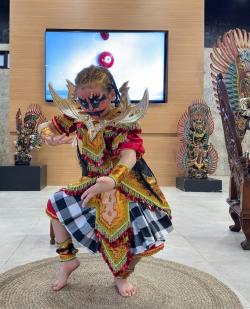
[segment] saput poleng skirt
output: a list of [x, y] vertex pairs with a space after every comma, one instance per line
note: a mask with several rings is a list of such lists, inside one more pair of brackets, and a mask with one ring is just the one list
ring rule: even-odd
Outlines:
[[[65, 227], [75, 240], [94, 253], [98, 252], [99, 244], [98, 240], [95, 234], [95, 227], [96, 209], [94, 208], [82, 207], [82, 203], [81, 196], [69, 196], [63, 191], [59, 191], [50, 196], [49, 203], [55, 212], [58, 219]], [[158, 208], [151, 210], [141, 203], [133, 202], [129, 202], [131, 228], [132, 228], [131, 246], [130, 250], [133, 255], [142, 254], [154, 247], [161, 246], [165, 241], [166, 235], [173, 230], [171, 221], [167, 213]]]

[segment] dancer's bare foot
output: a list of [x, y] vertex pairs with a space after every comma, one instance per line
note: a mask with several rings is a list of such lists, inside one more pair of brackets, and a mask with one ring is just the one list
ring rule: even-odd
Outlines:
[[126, 297], [130, 297], [135, 295], [137, 291], [135, 287], [130, 283], [129, 284], [128, 279], [123, 279], [118, 277], [114, 277], [114, 282], [118, 290], [121, 295], [121, 296]]
[[52, 288], [53, 291], [58, 291], [65, 287], [67, 283], [67, 280], [70, 275], [75, 269], [79, 267], [80, 263], [81, 262], [77, 259], [73, 259], [73, 260], [65, 262], [62, 262], [60, 266], [57, 280], [53, 283]]

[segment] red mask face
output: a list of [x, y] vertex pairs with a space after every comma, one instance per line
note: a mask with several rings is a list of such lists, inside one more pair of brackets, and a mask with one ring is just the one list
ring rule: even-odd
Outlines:
[[99, 86], [91, 87], [91, 88], [87, 86], [77, 89], [76, 93], [78, 102], [79, 102], [84, 112], [85, 113], [86, 113], [95, 119], [97, 119], [106, 115], [110, 110], [112, 108], [111, 103], [111, 99], [112, 95], [111, 93], [109, 94], [100, 87]]

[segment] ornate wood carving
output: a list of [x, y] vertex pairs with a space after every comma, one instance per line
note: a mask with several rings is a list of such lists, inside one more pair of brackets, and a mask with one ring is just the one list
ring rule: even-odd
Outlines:
[[211, 143], [208, 143], [209, 137], [213, 132], [214, 128], [214, 124], [210, 109], [204, 100], [200, 99], [194, 101], [182, 115], [178, 123], [177, 130], [177, 135], [182, 143], [177, 153], [177, 166], [184, 171], [187, 177], [195, 179], [207, 179], [209, 174], [213, 174], [217, 168], [218, 156], [217, 152]]
[[217, 90], [219, 103], [219, 107], [224, 131], [225, 142], [228, 154], [228, 159], [231, 173], [230, 182], [230, 188], [229, 197], [227, 201], [230, 206], [229, 212], [235, 224], [230, 226], [230, 230], [237, 233], [241, 228], [247, 239], [240, 244], [244, 250], [250, 250], [250, 177], [248, 165], [248, 158], [244, 157], [242, 151], [241, 141], [236, 129], [235, 118], [230, 106], [226, 87], [221, 72], [217, 76]]

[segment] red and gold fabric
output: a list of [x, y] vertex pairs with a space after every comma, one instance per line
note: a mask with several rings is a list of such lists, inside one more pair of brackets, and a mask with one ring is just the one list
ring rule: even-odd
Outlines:
[[123, 179], [118, 187], [118, 189], [126, 195], [128, 199], [129, 199], [135, 202], [139, 202], [143, 203], [149, 207], [151, 209], [155, 207], [157, 207], [163, 210], [169, 214], [170, 217], [171, 215], [171, 211], [168, 203], [165, 198], [156, 181], [155, 177], [147, 177], [147, 181], [150, 185], [151, 187], [160, 199], [160, 200], [156, 198], [153, 194], [148, 191], [138, 179], [134, 170], [130, 171], [129, 175]]
[[129, 175], [130, 171], [130, 169], [124, 164], [118, 163], [111, 171], [108, 176], [113, 179], [116, 185], [115, 184], [116, 188], [119, 184], [120, 186], [121, 181]]
[[[110, 192], [106, 192], [94, 197], [89, 201], [88, 206], [96, 208], [95, 231], [100, 244], [100, 250], [105, 260], [114, 274], [117, 275], [126, 273], [130, 263], [132, 256], [130, 252], [131, 234], [131, 227], [129, 209], [129, 202], [131, 201], [143, 203], [151, 209], [158, 208], [162, 209], [170, 216], [170, 208], [161, 191], [154, 177], [145, 176], [147, 182], [156, 194], [156, 196], [142, 184], [138, 176], [134, 170], [130, 170], [125, 166], [119, 164], [119, 156], [121, 151], [125, 149], [132, 149], [136, 151], [137, 159], [140, 160], [144, 152], [143, 141], [140, 136], [141, 130], [137, 123], [126, 125], [109, 126], [104, 130], [100, 130], [92, 141], [90, 137], [87, 129], [83, 123], [76, 123], [66, 115], [53, 117], [52, 123], [60, 134], [64, 133], [68, 134], [76, 130], [77, 136], [78, 148], [83, 160], [87, 162], [88, 168], [88, 175], [81, 178], [77, 183], [71, 184], [62, 189], [68, 195], [80, 196], [83, 192], [96, 183], [96, 179], [101, 176], [109, 175], [116, 181], [116, 188]], [[56, 215], [48, 204], [47, 213], [54, 219]], [[157, 252], [158, 248], [153, 248], [152, 253]]]
[[104, 132], [102, 131], [98, 132], [94, 140], [91, 140], [87, 128], [82, 128], [82, 140], [78, 143], [81, 154], [98, 163], [99, 164], [103, 162], [104, 152], [106, 148], [105, 145], [104, 135], [103, 137]]
[[51, 203], [50, 198], [47, 203], [47, 205], [46, 210], [45, 208], [46, 213], [50, 218], [51, 219], [58, 221], [59, 221], [56, 213]]
[[75, 120], [63, 114], [61, 115], [54, 116], [52, 119], [52, 122], [53, 126], [59, 134], [63, 134], [64, 133], [68, 135], [76, 130], [76, 125]]
[[114, 274], [116, 275], [127, 267], [130, 261], [131, 255], [129, 250], [130, 242], [129, 236], [130, 234], [130, 225], [129, 202], [125, 195], [114, 189], [108, 192], [102, 193], [99, 202], [99, 204], [96, 208], [96, 223], [95, 221], [96, 234], [100, 242], [100, 250], [105, 260]]
[[74, 246], [71, 238], [68, 239], [61, 243], [57, 243], [57, 249], [56, 251], [59, 255], [60, 261], [63, 262], [67, 262], [72, 260], [76, 258], [76, 253], [79, 251]]
[[110, 269], [115, 276], [119, 276], [127, 272], [128, 268], [133, 256], [130, 252], [130, 248], [129, 243], [130, 245], [129, 237], [127, 236], [121, 240], [118, 246], [114, 247], [108, 242], [104, 240], [101, 240], [101, 243], [100, 250], [104, 259], [108, 265]]

